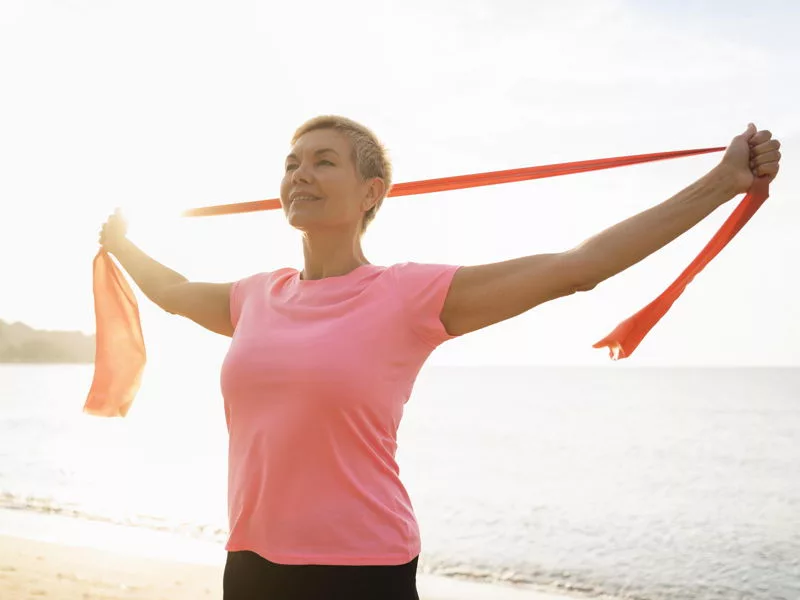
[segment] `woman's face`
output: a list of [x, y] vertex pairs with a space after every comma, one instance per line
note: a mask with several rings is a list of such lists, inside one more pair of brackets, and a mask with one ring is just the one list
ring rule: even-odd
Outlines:
[[287, 219], [292, 226], [303, 231], [342, 229], [358, 229], [363, 213], [375, 203], [374, 192], [374, 183], [362, 181], [353, 162], [351, 141], [344, 135], [332, 129], [322, 129], [309, 132], [300, 137], [285, 160], [285, 171], [281, 186], [280, 200]]

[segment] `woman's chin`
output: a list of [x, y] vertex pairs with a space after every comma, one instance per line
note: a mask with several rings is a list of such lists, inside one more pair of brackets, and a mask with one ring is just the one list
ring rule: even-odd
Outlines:
[[294, 212], [289, 214], [287, 220], [292, 227], [303, 232], [307, 232], [324, 226], [324, 220], [307, 215]]
[[301, 210], [290, 209], [287, 216], [288, 223], [295, 229], [307, 233], [315, 231], [330, 233], [335, 230], [344, 231], [349, 231], [354, 228], [357, 228], [358, 223], [352, 222], [345, 217], [339, 217], [329, 214], [315, 213], [312, 211]]

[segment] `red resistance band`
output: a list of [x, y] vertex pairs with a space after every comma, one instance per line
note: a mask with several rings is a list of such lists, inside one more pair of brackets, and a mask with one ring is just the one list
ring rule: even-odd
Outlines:
[[[146, 357], [136, 298], [116, 264], [102, 249], [94, 259], [94, 290], [97, 340], [94, 379], [83, 411], [102, 416], [125, 416], [139, 388]], [[693, 279], [732, 239], [767, 199], [769, 192], [767, 181], [757, 178], [745, 197], [701, 252], [667, 289], [652, 302], [617, 326], [609, 335], [593, 345], [594, 348], [608, 347], [612, 361], [629, 357]], [[558, 176], [722, 151], [725, 147], [657, 153], [556, 164], [404, 183], [394, 185], [387, 196], [394, 197], [477, 187]], [[278, 198], [251, 202], [196, 208], [185, 212], [184, 216], [207, 216], [251, 212], [281, 208]]]

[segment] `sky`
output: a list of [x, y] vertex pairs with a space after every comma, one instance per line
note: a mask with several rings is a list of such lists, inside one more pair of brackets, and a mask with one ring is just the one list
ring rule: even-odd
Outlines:
[[[129, 218], [131, 239], [156, 258], [193, 280], [225, 281], [284, 266], [302, 267], [300, 238], [278, 211], [199, 219], [181, 218], [181, 211], [190, 207], [276, 197], [291, 134], [303, 121], [320, 114], [343, 114], [372, 128], [390, 150], [396, 182], [610, 156], [725, 145], [752, 121], [781, 140], [784, 159], [769, 200], [731, 244], [700, 274], [632, 356], [616, 363], [591, 345], [662, 292], [702, 248], [739, 201], [728, 203], [663, 250], [592, 290], [548, 303], [516, 318], [444, 344], [430, 360], [437, 364], [547, 364], [628, 367], [656, 365], [800, 365], [797, 264], [800, 257], [800, 177], [795, 149], [800, 141], [800, 39], [800, 4], [787, 0], [686, 2], [563, 0], [557, 3], [520, 0], [358, 0], [338, 2], [5, 0], [0, 5], [0, 204], [0, 319], [44, 328], [94, 331], [90, 268], [101, 223], [119, 205]], [[387, 200], [364, 240], [365, 255], [375, 264], [413, 261], [476, 264], [568, 249], [609, 226], [670, 197], [716, 165], [720, 153], [595, 173], [477, 189]], [[159, 310], [139, 295], [150, 361], [162, 355], [217, 361], [227, 347], [227, 340]]]

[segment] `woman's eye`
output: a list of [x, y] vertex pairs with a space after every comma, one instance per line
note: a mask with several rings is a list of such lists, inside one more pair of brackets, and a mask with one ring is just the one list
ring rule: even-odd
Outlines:
[[[325, 160], [320, 160], [322, 161], [318, 161], [317, 166], [322, 165], [335, 166], [331, 161]], [[288, 164], [285, 168], [286, 172], [297, 169], [299, 165], [295, 164]]]

